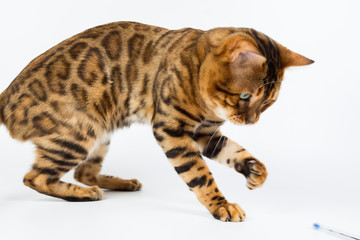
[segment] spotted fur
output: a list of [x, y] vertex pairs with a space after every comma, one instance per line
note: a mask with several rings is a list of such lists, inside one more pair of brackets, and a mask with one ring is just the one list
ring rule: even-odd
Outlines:
[[[136, 122], [151, 123], [154, 136], [176, 171], [203, 204], [215, 217], [224, 221], [244, 221], [245, 213], [237, 204], [229, 204], [218, 188], [202, 156], [208, 157], [233, 168], [247, 177], [249, 189], [253, 189], [263, 184], [267, 175], [265, 166], [242, 147], [221, 134], [218, 129], [227, 119], [236, 124], [251, 124], [257, 121], [260, 114], [276, 100], [285, 67], [311, 64], [311, 60], [288, 50], [265, 35], [252, 29], [238, 28], [219, 28], [205, 31], [188, 28], [172, 30], [131, 22], [117, 22], [89, 29], [62, 42], [33, 60], [16, 78], [0, 96], [0, 122], [6, 126], [13, 138], [23, 141], [32, 141], [36, 146], [36, 158], [31, 170], [24, 176], [24, 184], [41, 193], [71, 201], [89, 201], [101, 199], [103, 194], [100, 188], [131, 191], [140, 190], [141, 184], [135, 179], [127, 180], [100, 174], [101, 165], [110, 143], [110, 136], [113, 131]], [[61, 177], [75, 167], [75, 179], [92, 187], [86, 188], [60, 181]], [[251, 93], [251, 98], [245, 101], [238, 98], [244, 92]]]

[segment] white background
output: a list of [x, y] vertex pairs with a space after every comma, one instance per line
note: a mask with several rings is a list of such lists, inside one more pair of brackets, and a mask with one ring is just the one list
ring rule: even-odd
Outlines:
[[[238, 0], [204, 1], [187, 0], [177, 1], [104, 1], [8, 1], [0, 0], [0, 91], [4, 90], [29, 61], [57, 43], [85, 29], [108, 22], [130, 20], [175, 29], [185, 27], [208, 29], [221, 26], [251, 27], [263, 32], [290, 49], [315, 60], [315, 64], [307, 67], [290, 69], [286, 74], [277, 103], [263, 114], [258, 124], [250, 127], [239, 127], [226, 123], [222, 130], [225, 134], [245, 147], [266, 164], [270, 176], [263, 188], [252, 191], [247, 190], [244, 178], [232, 170], [207, 160], [219, 187], [230, 202], [236, 202], [248, 213], [245, 223], [223, 223], [214, 219], [187, 188], [168, 162], [153, 138], [149, 126], [135, 125], [128, 129], [118, 131], [114, 134], [111, 147], [104, 166], [104, 172], [125, 178], [137, 178], [144, 184], [141, 192], [106, 192], [103, 201], [87, 203], [71, 203], [42, 195], [22, 185], [22, 177], [28, 171], [33, 160], [33, 146], [29, 143], [20, 143], [10, 138], [4, 126], [0, 126], [0, 184], [0, 239], [138, 239], [336, 239], [312, 229], [312, 223], [317, 222], [360, 235], [360, 143], [359, 57], [360, 53], [359, 14], [359, 1], [242, 1]], [[65, 180], [74, 182], [70, 173]]]

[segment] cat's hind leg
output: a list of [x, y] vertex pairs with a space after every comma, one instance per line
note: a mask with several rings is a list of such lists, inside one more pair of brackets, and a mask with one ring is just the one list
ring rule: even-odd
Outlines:
[[93, 152], [90, 156], [77, 167], [74, 174], [74, 178], [78, 181], [89, 186], [98, 186], [105, 189], [123, 191], [137, 191], [141, 189], [142, 185], [138, 180], [134, 179], [127, 180], [107, 175], [100, 174], [100, 172], [104, 158], [108, 150], [109, 145], [109, 141], [103, 141]]
[[70, 201], [93, 201], [102, 199], [103, 193], [96, 185], [90, 188], [81, 187], [73, 184], [60, 181], [60, 178], [86, 158], [87, 154], [86, 147], [68, 140], [58, 138], [54, 138], [47, 141], [43, 140], [41, 145], [37, 145], [36, 156], [36, 160], [31, 169], [24, 177], [24, 184], [37, 191], [44, 194]]

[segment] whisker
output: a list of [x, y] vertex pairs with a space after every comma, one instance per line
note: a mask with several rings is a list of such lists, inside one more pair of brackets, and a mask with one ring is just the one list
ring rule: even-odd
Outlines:
[[265, 83], [261, 85], [258, 89], [266, 85], [274, 83], [281, 83], [278, 81], [274, 81], [266, 83]]
[[204, 152], [206, 152], [208, 148], [211, 141], [217, 132], [219, 131], [220, 127], [220, 125], [214, 132], [208, 142], [204, 150]]
[[219, 139], [217, 143], [214, 148], [212, 153], [210, 159], [212, 159], [216, 149], [218, 145], [221, 141], [221, 139], [225, 136], [222, 135]]

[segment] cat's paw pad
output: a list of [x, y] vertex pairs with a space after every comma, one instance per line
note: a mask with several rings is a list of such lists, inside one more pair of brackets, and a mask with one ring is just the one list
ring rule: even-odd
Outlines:
[[253, 158], [249, 159], [245, 159], [245, 163], [236, 163], [235, 166], [236, 171], [237, 171], [243, 174], [247, 179], [247, 187], [252, 190], [261, 186], [265, 181], [267, 177], [267, 171], [265, 165], [258, 160]]
[[223, 205], [222, 205], [214, 211], [213, 216], [217, 219], [226, 222], [241, 222], [245, 220], [246, 215], [244, 211], [236, 204], [225, 204]]

